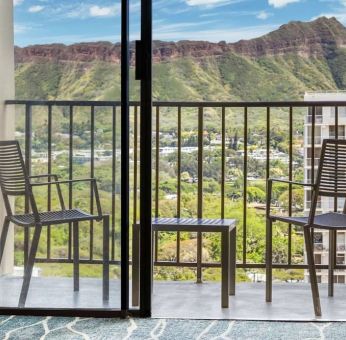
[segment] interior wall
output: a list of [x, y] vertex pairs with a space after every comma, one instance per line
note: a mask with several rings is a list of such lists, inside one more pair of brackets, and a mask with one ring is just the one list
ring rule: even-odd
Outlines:
[[[1, 0], [0, 3], [0, 140], [14, 139], [15, 127], [15, 120], [14, 107], [6, 107], [4, 103], [6, 99], [15, 99], [15, 84], [14, 61], [14, 31], [13, 8], [13, 0]], [[2, 263], [0, 267], [0, 274], [7, 274], [12, 272], [13, 270], [14, 255], [13, 226], [11, 226]], [[1, 231], [5, 213], [4, 205], [1, 197], [0, 199], [0, 229]]]

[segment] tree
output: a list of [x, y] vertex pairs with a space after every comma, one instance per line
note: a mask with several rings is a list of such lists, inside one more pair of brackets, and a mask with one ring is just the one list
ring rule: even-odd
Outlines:
[[189, 181], [191, 177], [189, 173], [186, 171], [185, 171], [181, 173], [181, 179], [182, 181], [187, 182]]
[[251, 202], [265, 202], [266, 200], [266, 194], [264, 191], [257, 187], [248, 187], [247, 189], [247, 193], [248, 201]]
[[238, 131], [236, 130], [234, 137], [230, 139], [229, 148], [230, 149], [231, 149], [236, 151], [238, 148]]
[[[292, 205], [297, 209], [303, 209], [304, 205], [304, 190], [302, 189], [293, 189], [292, 192]], [[279, 197], [279, 201], [280, 205], [285, 206], [283, 207], [288, 207], [289, 203], [289, 192], [287, 189], [286, 191], [282, 193]]]

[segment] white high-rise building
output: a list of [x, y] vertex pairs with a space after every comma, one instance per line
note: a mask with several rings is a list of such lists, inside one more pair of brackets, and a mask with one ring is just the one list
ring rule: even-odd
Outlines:
[[[316, 107], [315, 112], [315, 163], [314, 170], [316, 175], [322, 144], [323, 139], [330, 138], [335, 138], [335, 107]], [[312, 108], [310, 108], [307, 113], [305, 120], [304, 131], [304, 173], [306, 183], [311, 181], [312, 165]], [[314, 242], [315, 248], [315, 264], [328, 264], [329, 236], [329, 231], [315, 230]], [[309, 92], [304, 95], [304, 101], [346, 101], [346, 91], [333, 92]], [[342, 231], [337, 233], [337, 264], [345, 264], [346, 248], [346, 232]], [[345, 139], [346, 115], [346, 107], [342, 107], [338, 109], [338, 139]], [[322, 213], [329, 212], [334, 210], [334, 199], [327, 197], [321, 197], [317, 206], [318, 213]], [[346, 283], [346, 270], [335, 270], [334, 278], [334, 282], [339, 283]], [[311, 189], [305, 188], [304, 203], [305, 201], [304, 209], [307, 214], [311, 205]], [[317, 276], [318, 282], [324, 283], [328, 282], [328, 270], [317, 270]], [[344, 199], [338, 200], [338, 210], [342, 211], [344, 204]], [[308, 274], [306, 270], [305, 275], [307, 281], [308, 279]]]

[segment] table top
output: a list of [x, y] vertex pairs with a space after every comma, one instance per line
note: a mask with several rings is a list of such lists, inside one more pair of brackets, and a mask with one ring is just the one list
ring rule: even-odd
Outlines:
[[234, 229], [236, 226], [236, 220], [232, 219], [223, 219], [191, 218], [152, 218], [152, 226], [154, 231], [194, 231], [198, 232], [202, 231], [207, 232], [220, 232]]

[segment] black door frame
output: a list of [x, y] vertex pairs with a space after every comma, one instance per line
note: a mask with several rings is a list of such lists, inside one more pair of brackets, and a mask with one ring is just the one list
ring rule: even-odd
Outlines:
[[143, 317], [150, 317], [152, 309], [152, 283], [153, 279], [152, 274], [153, 253], [152, 252], [152, 189], [152, 0], [141, 0], [141, 56], [141, 100], [140, 104], [141, 108], [140, 131], [140, 165], [140, 241], [140, 315]]
[[135, 310], [129, 308], [129, 207], [130, 197], [129, 174], [130, 170], [129, 165], [129, 120], [130, 112], [129, 89], [130, 61], [129, 20], [129, 0], [122, 0], [122, 32], [121, 87], [122, 95], [121, 99], [122, 109], [122, 185], [122, 209], [121, 214], [122, 218], [121, 231], [121, 306], [122, 316], [132, 315], [133, 316], [150, 317], [152, 310], [152, 265], [153, 261], [152, 254], [152, 189], [151, 183], [152, 179], [152, 0], [141, 0], [141, 40], [136, 43], [136, 64], [136, 75], [140, 82], [140, 199], [140, 308]]
[[[129, 310], [129, 204], [130, 200], [129, 171], [129, 114], [130, 110], [129, 91], [130, 58], [129, 39], [129, 0], [121, 0], [121, 266], [121, 309], [84, 309], [62, 308], [14, 308], [0, 307], [0, 314], [5, 315], [21, 315], [44, 316], [70, 316], [93, 317], [125, 317], [129, 314], [136, 316], [142, 315], [141, 310], [148, 311], [148, 305], [147, 300], [151, 301], [151, 295], [146, 299], [140, 310]], [[146, 90], [143, 97], [142, 102], [147, 103], [146, 99], [151, 91], [151, 87], [148, 92], [148, 81], [141, 84]], [[146, 42], [149, 38], [151, 47], [151, 36], [146, 33], [150, 31], [145, 30], [143, 37]], [[147, 197], [146, 190], [151, 194], [151, 185], [149, 189], [145, 186], [143, 197]], [[142, 1], [142, 13], [145, 12], [146, 5], [146, 1]], [[144, 112], [146, 112], [148, 105], [144, 105]], [[152, 160], [147, 160], [146, 164], [148, 164]], [[146, 283], [144, 277], [142, 285]], [[141, 292], [146, 290], [141, 288]], [[148, 315], [146, 311], [143, 315]]]
[[123, 316], [132, 315], [137, 315], [150, 318], [152, 310], [152, 260], [152, 209], [152, 85], [152, 0], [141, 0], [141, 39], [138, 44], [140, 51], [136, 50], [137, 56], [136, 73], [140, 80], [140, 173], [140, 220], [141, 226], [140, 249], [140, 310], [129, 309], [129, 207], [130, 197], [129, 174], [130, 170], [129, 165], [129, 129], [130, 104], [129, 87], [130, 65], [129, 18], [130, 13], [129, 6], [129, 0], [122, 0], [122, 23], [121, 44], [122, 48], [121, 69], [121, 75], [122, 135], [122, 152], [121, 156], [122, 176], [122, 209], [121, 214], [122, 218], [121, 231], [121, 310]]
[[141, 123], [140, 127], [141, 155], [141, 184], [140, 188], [141, 194], [140, 208], [141, 226], [141, 264], [140, 273], [141, 277], [140, 284], [140, 309], [129, 309], [129, 207], [130, 197], [129, 174], [129, 116], [130, 112], [129, 89], [130, 61], [129, 20], [129, 0], [121, 0], [121, 130], [121, 309], [64, 309], [27, 308], [21, 309], [0, 307], [0, 314], [5, 315], [59, 316], [104, 317], [126, 317], [127, 315], [151, 317], [152, 256], [151, 217], [151, 158], [152, 84], [152, 0], [141, 0], [141, 41], [143, 45], [143, 65], [145, 71], [141, 80]]
[[123, 317], [127, 316], [129, 309], [129, 207], [130, 201], [129, 170], [129, 116], [130, 112], [129, 91], [129, 67], [130, 63], [129, 40], [129, 0], [122, 0], [121, 5], [121, 312]]

